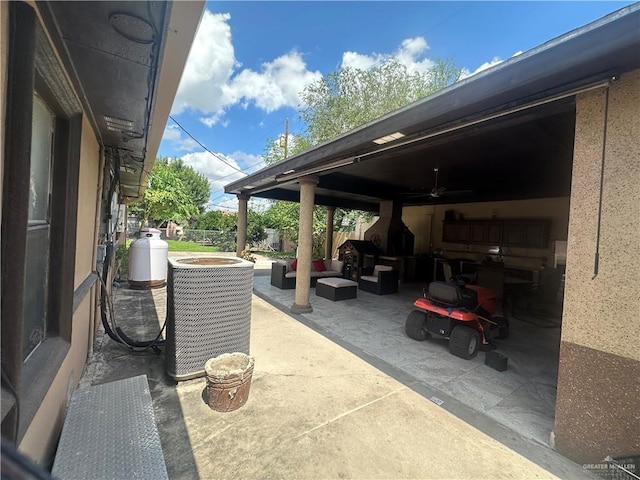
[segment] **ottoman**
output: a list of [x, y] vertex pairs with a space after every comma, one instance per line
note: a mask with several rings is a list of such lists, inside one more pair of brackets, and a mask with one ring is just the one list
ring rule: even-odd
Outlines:
[[316, 295], [334, 301], [349, 299], [353, 299], [357, 297], [357, 282], [337, 277], [328, 277], [326, 278], [321, 278], [317, 280], [316, 289]]

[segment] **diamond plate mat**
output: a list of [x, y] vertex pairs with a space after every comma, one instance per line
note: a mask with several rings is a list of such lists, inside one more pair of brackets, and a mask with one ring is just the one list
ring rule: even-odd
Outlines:
[[163, 453], [153, 411], [152, 402], [146, 375], [139, 376], [77, 390], [71, 399], [52, 471], [53, 477], [61, 479], [118, 479], [147, 479], [151, 480], [168, 479]]

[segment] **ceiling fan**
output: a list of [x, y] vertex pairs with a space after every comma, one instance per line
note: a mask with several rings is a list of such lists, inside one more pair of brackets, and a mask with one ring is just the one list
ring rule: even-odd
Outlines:
[[435, 174], [435, 182], [434, 186], [429, 195], [433, 198], [438, 198], [447, 191], [445, 186], [438, 187], [438, 178], [439, 168], [435, 166], [434, 170]]
[[447, 196], [466, 195], [473, 193], [473, 190], [454, 190], [456, 191], [447, 190], [447, 187], [443, 186], [438, 186], [438, 180], [439, 168], [435, 166], [434, 170], [435, 176], [435, 181], [434, 186], [431, 190], [427, 192], [423, 190], [419, 192], [415, 191], [409, 192], [406, 196], [411, 198], [424, 197], [429, 197], [433, 199], [437, 199], [443, 196]]

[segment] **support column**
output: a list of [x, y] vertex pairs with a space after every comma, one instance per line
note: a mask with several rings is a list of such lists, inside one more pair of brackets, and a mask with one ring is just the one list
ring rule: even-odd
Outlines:
[[315, 187], [318, 182], [318, 178], [314, 176], [307, 176], [299, 179], [300, 189], [300, 209], [297, 260], [295, 298], [294, 303], [291, 308], [292, 313], [309, 313], [314, 311], [309, 303], [310, 289], [310, 279], [312, 255], [313, 213], [315, 193]]
[[237, 196], [239, 202], [237, 226], [237, 244], [236, 253], [237, 257], [242, 257], [242, 251], [246, 248], [247, 228], [247, 213], [249, 196], [241, 194]]
[[326, 207], [327, 213], [326, 235], [325, 248], [325, 259], [332, 259], [333, 242], [334, 220], [335, 211], [335, 207]]

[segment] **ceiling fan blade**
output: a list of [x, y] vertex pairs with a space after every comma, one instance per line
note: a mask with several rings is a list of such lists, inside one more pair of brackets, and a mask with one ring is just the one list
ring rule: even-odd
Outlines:
[[470, 195], [476, 193], [472, 190], [448, 190], [442, 193], [445, 196], [453, 196]]
[[441, 186], [443, 187], [434, 187], [431, 192], [431, 196], [435, 198], [440, 196], [447, 191], [446, 187]]

